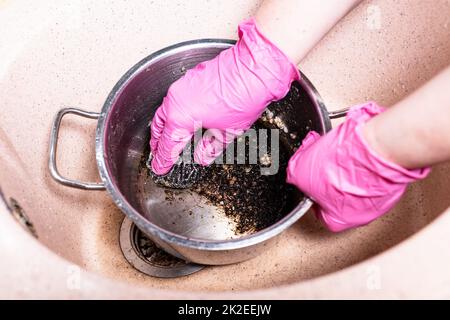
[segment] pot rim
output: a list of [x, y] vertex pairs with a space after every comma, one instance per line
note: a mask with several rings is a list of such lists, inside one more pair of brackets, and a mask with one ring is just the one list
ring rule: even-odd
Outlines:
[[[236, 42], [235, 40], [207, 38], [182, 42], [162, 49], [153, 53], [140, 61], [124, 74], [113, 88], [106, 100], [100, 113], [96, 130], [96, 160], [100, 176], [108, 192], [115, 203], [144, 233], [148, 233], [170, 244], [197, 249], [201, 249], [213, 251], [239, 249], [263, 242], [279, 234], [293, 224], [307, 212], [313, 204], [312, 200], [305, 196], [303, 200], [285, 217], [269, 227], [250, 235], [228, 240], [211, 240], [191, 238], [180, 235], [164, 229], [152, 223], [135, 210], [122, 194], [119, 189], [110, 178], [108, 167], [104, 157], [105, 147], [105, 126], [108, 121], [110, 111], [116, 99], [120, 95], [127, 84], [151, 62], [155, 62], [165, 57], [188, 49], [201, 48], [208, 44], [217, 48], [229, 48]], [[301, 72], [301, 85], [305, 89], [320, 113], [321, 124], [325, 133], [331, 129], [331, 122], [326, 108], [320, 95], [310, 81]]]

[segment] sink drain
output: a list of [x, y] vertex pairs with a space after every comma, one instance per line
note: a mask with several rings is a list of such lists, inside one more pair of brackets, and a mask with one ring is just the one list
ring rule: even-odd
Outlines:
[[38, 236], [33, 224], [30, 219], [26, 214], [24, 210], [21, 206], [17, 200], [11, 197], [8, 205], [0, 189], [0, 199], [3, 200], [12, 215], [20, 225], [32, 235], [36, 238], [38, 238]]
[[161, 249], [138, 228], [135, 225], [129, 218], [125, 217], [122, 223], [120, 233], [120, 246], [126, 260], [135, 268], [143, 273], [154, 277], [167, 278], [173, 278], [188, 275], [200, 271], [204, 266], [186, 262], [167, 253]]

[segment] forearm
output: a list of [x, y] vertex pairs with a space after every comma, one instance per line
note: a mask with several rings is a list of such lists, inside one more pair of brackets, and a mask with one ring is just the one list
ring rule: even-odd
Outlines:
[[257, 12], [255, 18], [259, 28], [265, 36], [281, 49], [293, 62], [298, 63], [343, 16], [357, 4], [362, 0], [330, 0], [322, 1], [300, 0], [265, 0]]
[[449, 67], [424, 86], [385, 112], [372, 119], [365, 125], [364, 136], [371, 147], [382, 156], [406, 168], [413, 169], [433, 165], [450, 159], [450, 67]]

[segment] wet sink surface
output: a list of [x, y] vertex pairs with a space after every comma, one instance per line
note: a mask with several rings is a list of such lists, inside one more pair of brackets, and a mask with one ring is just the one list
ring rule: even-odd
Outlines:
[[[234, 38], [237, 22], [252, 13], [259, 1], [209, 1], [193, 14], [185, 1], [152, 3], [138, 2], [132, 7], [117, 1], [97, 1], [84, 6], [62, 1], [58, 6], [50, 1], [25, 6], [19, 1], [0, 1], [0, 25], [5, 24], [7, 46], [0, 39], [0, 96], [2, 100], [0, 122], [0, 159], [4, 165], [0, 173], [0, 186], [8, 201], [12, 197], [20, 203], [33, 223], [41, 243], [69, 261], [108, 278], [152, 288], [167, 288], [180, 290], [235, 291], [260, 288], [271, 288], [315, 278], [342, 269], [380, 253], [406, 239], [427, 225], [450, 206], [450, 165], [440, 165], [426, 180], [410, 187], [405, 197], [388, 215], [366, 227], [339, 234], [329, 233], [309, 214], [280, 236], [276, 245], [261, 256], [249, 261], [231, 266], [209, 267], [193, 275], [176, 279], [159, 279], [146, 276], [132, 268], [124, 258], [119, 248], [119, 231], [123, 216], [105, 192], [84, 192], [63, 187], [51, 181], [47, 169], [47, 150], [51, 119], [61, 107], [74, 106], [97, 112], [115, 83], [126, 70], [151, 52], [171, 44], [190, 39], [210, 37]], [[389, 106], [416, 88], [450, 62], [450, 3], [446, 1], [386, 1], [367, 2], [340, 24], [302, 64], [301, 68], [317, 88], [331, 110], [372, 99]], [[63, 121], [58, 160], [61, 171], [68, 176], [89, 181], [98, 180], [93, 149], [95, 122], [69, 118]], [[377, 9], [380, 15], [381, 23], [367, 23]], [[130, 17], [125, 24], [122, 16]], [[22, 17], [19, 24], [14, 17]]]

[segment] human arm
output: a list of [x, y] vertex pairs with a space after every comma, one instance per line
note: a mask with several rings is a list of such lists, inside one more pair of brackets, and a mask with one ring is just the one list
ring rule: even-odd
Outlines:
[[327, 33], [334, 25], [354, 7], [362, 1], [360, 0], [328, 0], [322, 1], [300, 0], [265, 0], [258, 10], [255, 15], [255, 19], [262, 33], [265, 35], [293, 61], [298, 64], [307, 54]]
[[370, 146], [383, 157], [406, 168], [413, 169], [433, 165], [450, 159], [450, 67], [448, 67], [429, 82], [385, 112], [369, 121], [364, 130], [364, 136]]

